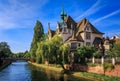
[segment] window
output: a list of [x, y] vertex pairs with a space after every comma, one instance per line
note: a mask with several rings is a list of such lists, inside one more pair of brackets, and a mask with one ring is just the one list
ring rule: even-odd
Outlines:
[[90, 32], [86, 32], [86, 39], [91, 39], [91, 33]]
[[63, 32], [66, 33], [67, 31], [67, 29], [65, 28], [63, 28]]
[[79, 44], [78, 42], [78, 46], [81, 46], [80, 42]]
[[70, 33], [70, 29], [69, 28], [68, 33]]
[[75, 43], [71, 43], [71, 49], [76, 49], [77, 48], [77, 44]]
[[89, 31], [89, 27], [86, 27], [86, 30]]
[[86, 42], [86, 46], [90, 46], [92, 44], [90, 42]]

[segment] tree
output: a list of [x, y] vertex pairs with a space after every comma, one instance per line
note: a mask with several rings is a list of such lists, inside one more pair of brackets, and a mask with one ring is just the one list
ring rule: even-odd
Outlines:
[[107, 54], [112, 57], [120, 56], [120, 43], [116, 43], [115, 45], [114, 43], [114, 47], [107, 51]]
[[[2, 54], [2, 55], [0, 55], [1, 56], [5, 58], [5, 57], [9, 57], [10, 54], [11, 54], [12, 52], [11, 53], [10, 46], [7, 44], [7, 42], [0, 42], [0, 51], [1, 53], [0, 54]], [[3, 54], [2, 53], [3, 53]]]
[[[95, 52], [94, 48], [90, 46], [82, 46], [78, 47], [78, 48], [76, 52], [75, 51], [75, 56], [77, 56], [78, 60], [78, 62], [82, 63], [80, 64], [85, 64], [85, 58], [89, 58], [92, 57], [94, 52]], [[79, 60], [80, 60], [80, 61], [79, 62]]]
[[57, 59], [59, 54], [59, 48], [63, 43], [62, 37], [56, 34], [50, 41], [50, 46], [51, 44], [50, 48], [51, 46], [50, 50], [51, 48], [50, 53], [51, 56], [52, 54], [53, 58], [52, 58], [55, 63], [57, 63]]
[[30, 55], [28, 51], [25, 51], [24, 54], [23, 58], [30, 59]]
[[43, 40], [38, 43], [37, 56], [37, 62], [39, 63], [43, 62], [42, 63], [46, 60], [50, 62], [51, 63], [57, 63], [57, 58], [59, 51], [59, 47], [60, 47], [62, 43], [62, 39], [61, 36], [57, 35], [56, 35], [50, 40]]
[[[69, 49], [69, 46], [67, 44], [64, 44], [60, 46], [60, 50], [61, 52], [59, 56], [60, 58], [62, 58], [62, 62], [63, 64], [68, 63], [68, 55], [70, 51], [69, 51], [70, 49]], [[61, 54], [63, 54], [61, 55]], [[60, 56], [61, 56], [61, 57]]]
[[36, 59], [36, 52], [38, 47], [37, 44], [40, 40], [41, 42], [41, 39], [44, 33], [43, 26], [41, 23], [42, 22], [37, 21], [35, 26], [34, 29], [34, 34], [33, 39], [31, 45], [30, 51], [30, 55], [31, 59]]

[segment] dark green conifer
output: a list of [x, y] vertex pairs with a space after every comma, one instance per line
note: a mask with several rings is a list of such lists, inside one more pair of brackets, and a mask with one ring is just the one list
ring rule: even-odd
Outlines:
[[38, 47], [37, 44], [41, 39], [44, 34], [44, 31], [43, 26], [41, 22], [37, 20], [36, 24], [34, 28], [34, 33], [32, 43], [31, 42], [30, 55], [31, 59], [35, 59], [36, 57], [36, 51]]

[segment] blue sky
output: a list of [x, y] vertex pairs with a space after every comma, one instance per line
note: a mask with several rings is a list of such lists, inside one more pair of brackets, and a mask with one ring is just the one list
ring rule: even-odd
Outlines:
[[26, 50], [29, 50], [30, 46], [33, 36], [33, 29], [37, 20], [41, 21], [44, 27], [44, 31], [47, 32], [47, 26], [49, 22], [51, 25], [51, 29], [56, 29], [56, 24], [60, 19], [60, 15], [62, 8], [63, 4], [64, 6], [64, 10], [66, 11], [67, 15], [69, 15], [77, 22], [86, 17], [95, 27], [107, 35], [111, 36], [115, 34], [120, 34], [120, 0], [0, 0], [0, 41], [7, 41], [10, 46], [12, 51], [15, 52], [22, 52]]

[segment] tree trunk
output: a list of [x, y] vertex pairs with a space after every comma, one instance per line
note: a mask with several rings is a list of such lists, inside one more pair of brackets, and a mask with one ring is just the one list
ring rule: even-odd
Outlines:
[[61, 67], [62, 65], [63, 70], [66, 70], [63, 63], [60, 63]]

